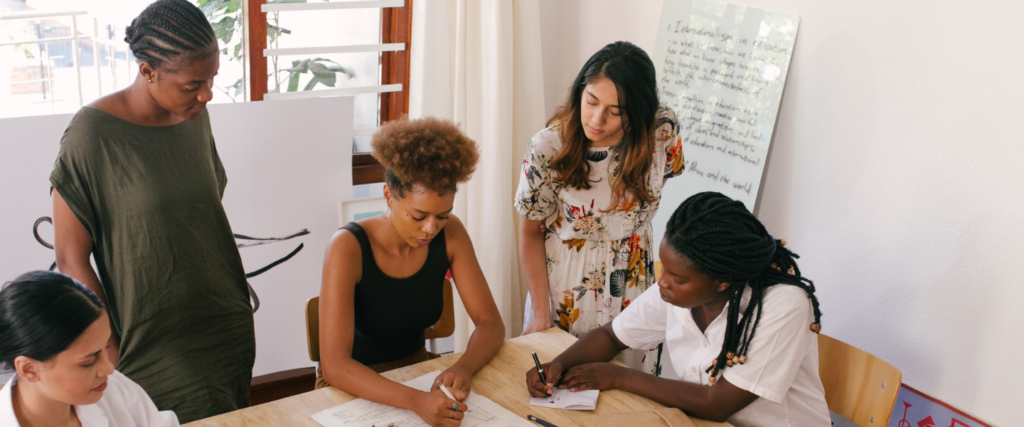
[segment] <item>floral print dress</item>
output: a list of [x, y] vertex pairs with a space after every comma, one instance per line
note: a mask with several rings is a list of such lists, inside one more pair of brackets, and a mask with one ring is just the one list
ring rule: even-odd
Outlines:
[[[515, 209], [524, 217], [531, 220], [543, 220], [546, 226], [545, 247], [553, 323], [577, 337], [608, 323], [654, 282], [652, 220], [658, 208], [662, 189], [666, 180], [683, 173], [684, 159], [675, 116], [671, 109], [663, 106], [657, 112], [656, 146], [649, 181], [649, 190], [656, 202], [644, 207], [631, 202], [624, 203], [607, 212], [611, 199], [611, 181], [617, 177], [620, 162], [618, 146], [590, 149], [587, 157], [591, 167], [591, 190], [575, 189], [553, 181], [550, 163], [562, 146], [557, 125], [542, 130], [532, 138], [525, 158], [515, 199]], [[645, 351], [628, 349], [620, 357], [621, 361], [631, 367], [651, 373], [656, 373], [657, 350]], [[525, 321], [532, 319], [529, 298]]]

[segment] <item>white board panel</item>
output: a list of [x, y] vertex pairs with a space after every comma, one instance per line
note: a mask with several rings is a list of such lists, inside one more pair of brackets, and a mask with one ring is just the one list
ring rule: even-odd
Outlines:
[[656, 247], [664, 233], [666, 223], [678, 205], [691, 195], [706, 191], [716, 191], [743, 202], [749, 210], [754, 211], [794, 47], [799, 20], [797, 15], [704, 0], [665, 0], [652, 59], [656, 67], [660, 100], [675, 111], [680, 124], [686, 167], [685, 174], [669, 180], [663, 191], [660, 208], [653, 221]]

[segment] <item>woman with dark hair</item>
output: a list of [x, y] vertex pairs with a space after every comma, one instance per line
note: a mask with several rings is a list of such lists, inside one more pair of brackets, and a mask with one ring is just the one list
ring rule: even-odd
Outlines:
[[[520, 257], [529, 290], [524, 334], [548, 329], [554, 324], [578, 337], [608, 322], [653, 283], [652, 230], [651, 221], [657, 210], [665, 181], [682, 173], [684, 164], [675, 116], [669, 108], [659, 106], [654, 65], [646, 53], [631, 43], [621, 41], [605, 46], [588, 60], [573, 83], [564, 105], [551, 118], [549, 126], [531, 139], [514, 204], [521, 217], [519, 247]], [[622, 361], [632, 367], [654, 373], [658, 352], [624, 352]]]
[[[227, 181], [213, 138], [206, 104], [212, 99], [212, 81], [219, 67], [218, 43], [212, 28], [202, 12], [186, 0], [158, 0], [145, 9], [126, 30], [126, 40], [139, 62], [139, 72], [132, 86], [102, 98], [79, 111], [66, 129], [51, 177], [57, 263], [60, 271], [79, 280], [97, 294], [108, 307], [112, 329], [110, 355], [118, 370], [141, 385], [161, 409], [174, 409], [184, 423], [248, 406], [255, 345], [253, 317], [244, 270], [221, 200]], [[96, 270], [90, 265], [90, 255], [95, 259]]]
[[80, 425], [84, 427], [103, 426], [118, 427], [179, 426], [173, 412], [160, 413], [141, 387], [114, 369], [106, 354], [110, 332], [109, 321], [103, 304], [95, 294], [68, 276], [48, 271], [37, 271], [24, 274], [0, 289], [0, 362], [14, 368], [17, 372], [0, 391], [0, 425], [7, 427], [30, 426], [59, 426]]
[[[830, 417], [818, 371], [817, 334], [820, 330], [820, 312], [812, 281], [802, 276], [795, 260], [799, 257], [784, 246], [786, 242], [773, 238], [743, 204], [719, 193], [707, 192], [688, 197], [671, 216], [659, 250], [663, 271], [657, 287], [649, 289], [611, 322], [587, 334], [544, 367], [548, 384], [541, 383], [536, 368], [527, 373], [527, 386], [534, 397], [546, 396], [556, 387], [573, 391], [619, 389], [637, 394], [703, 419], [728, 422], [738, 427], [769, 426], [805, 427], [830, 425]], [[662, 378], [604, 363], [626, 348], [652, 349], [663, 342], [668, 347], [672, 365], [679, 378]]]
[[[384, 214], [347, 224], [333, 236], [325, 257], [319, 309], [321, 371], [316, 388], [330, 385], [361, 398], [411, 410], [431, 426], [458, 426], [467, 408], [463, 402], [469, 394], [472, 376], [491, 360], [501, 346], [506, 332], [464, 225], [451, 213], [458, 183], [467, 181], [474, 170], [479, 156], [475, 142], [463, 135], [453, 123], [433, 118], [394, 121], [382, 126], [372, 139], [372, 154], [386, 169], [384, 194], [388, 206]], [[436, 378], [431, 392], [425, 393], [384, 378], [379, 373], [432, 359], [425, 347], [424, 330], [437, 322], [444, 308], [443, 283], [449, 270], [462, 301], [475, 327], [462, 357]], [[457, 401], [451, 400], [437, 387], [439, 381], [449, 388]]]

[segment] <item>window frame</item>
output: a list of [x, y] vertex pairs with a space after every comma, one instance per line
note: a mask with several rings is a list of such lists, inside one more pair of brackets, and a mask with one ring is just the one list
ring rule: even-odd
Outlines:
[[[381, 43], [405, 43], [405, 49], [400, 51], [382, 52], [380, 58], [380, 85], [402, 84], [402, 91], [379, 94], [379, 120], [381, 124], [403, 117], [408, 113], [411, 39], [413, 0], [404, 0], [404, 7], [381, 8]], [[245, 0], [245, 49], [249, 64], [246, 74], [249, 101], [262, 101], [268, 90], [268, 76], [267, 59], [263, 53], [267, 46], [267, 14], [261, 11], [261, 7], [267, 0]], [[377, 183], [384, 181], [385, 169], [368, 153], [353, 153], [352, 166], [352, 177], [353, 185]]]

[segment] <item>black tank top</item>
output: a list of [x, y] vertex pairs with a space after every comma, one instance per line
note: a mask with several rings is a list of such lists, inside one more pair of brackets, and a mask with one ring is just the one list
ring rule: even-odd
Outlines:
[[422, 267], [410, 277], [402, 279], [391, 278], [382, 272], [375, 261], [369, 240], [364, 229], [353, 221], [342, 227], [352, 233], [360, 244], [362, 260], [362, 277], [355, 287], [354, 309], [355, 329], [351, 358], [365, 365], [370, 365], [389, 362], [409, 356], [421, 349], [425, 344], [424, 330], [433, 325], [440, 319], [444, 306], [443, 283], [450, 264], [446, 252], [445, 234], [443, 230], [428, 244], [428, 254]]

